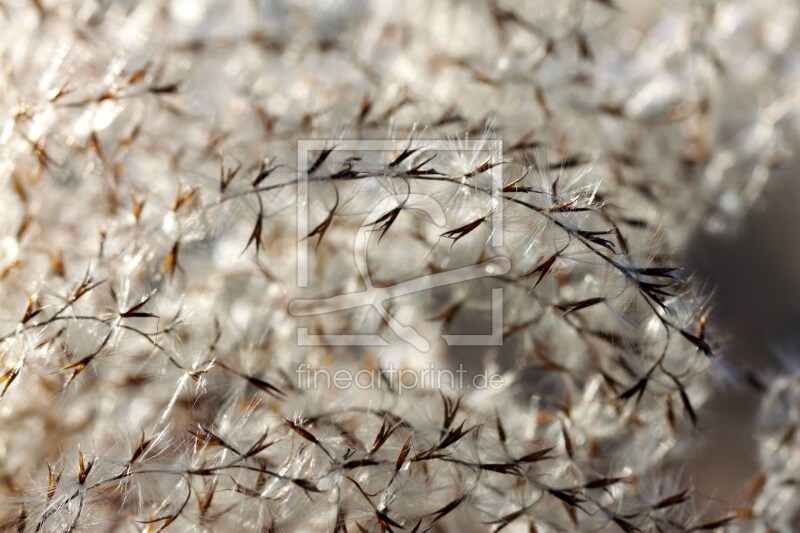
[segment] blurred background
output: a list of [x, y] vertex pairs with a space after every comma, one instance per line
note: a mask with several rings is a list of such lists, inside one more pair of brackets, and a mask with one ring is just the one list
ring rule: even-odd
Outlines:
[[[686, 262], [698, 277], [714, 291], [712, 321], [715, 330], [723, 332], [723, 364], [734, 378], [743, 371], [752, 370], [756, 376], [770, 376], [800, 366], [800, 200], [800, 181], [796, 176], [800, 162], [796, 160], [776, 170], [766, 187], [762, 197], [734, 231], [722, 234], [701, 231], [695, 235], [686, 253]], [[702, 452], [694, 456], [687, 468], [696, 474], [696, 489], [709, 496], [730, 501], [740, 496], [747, 482], [757, 474], [756, 440], [754, 421], [760, 397], [753, 388], [739, 381], [718, 382], [711, 401], [704, 407], [702, 431], [697, 436], [703, 441]]]

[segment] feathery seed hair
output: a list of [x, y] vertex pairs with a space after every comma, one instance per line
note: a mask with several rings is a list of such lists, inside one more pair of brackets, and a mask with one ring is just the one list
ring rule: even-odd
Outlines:
[[[797, 378], [781, 378], [766, 393], [765, 474], [753, 492], [752, 511], [721, 509], [693, 489], [679, 462], [704, 424], [698, 412], [708, 395], [719, 349], [707, 329], [709, 296], [679, 265], [676, 253], [699, 224], [718, 230], [735, 224], [797, 140], [797, 7], [787, 0], [676, 1], [646, 9], [616, 0], [272, 1], [137, 1], [1, 0], [0, 10], [0, 361], [0, 528], [23, 531], [702, 531], [730, 526], [790, 529], [797, 524]], [[302, 302], [363, 291], [366, 284], [392, 299], [335, 313], [316, 314]], [[465, 347], [449, 345], [442, 336], [485, 333], [496, 289], [503, 291], [501, 344]], [[472, 385], [480, 375], [502, 378], [502, 388], [429, 385], [408, 379], [424, 367], [463, 372]], [[392, 287], [483, 264], [477, 279], [399, 294]], [[300, 329], [314, 336], [382, 335], [386, 345], [339, 346], [297, 342]], [[310, 383], [317, 369], [374, 381], [370, 387]]]

